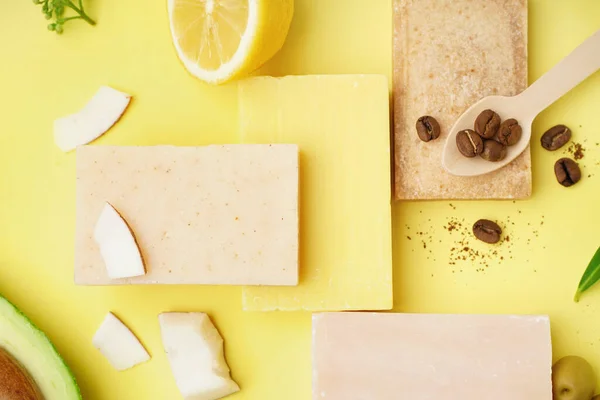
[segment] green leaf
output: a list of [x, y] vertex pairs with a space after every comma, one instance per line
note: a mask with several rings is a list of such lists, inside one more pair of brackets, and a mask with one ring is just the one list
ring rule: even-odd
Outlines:
[[600, 280], [600, 247], [599, 247], [591, 260], [588, 265], [579, 283], [579, 285], [574, 298], [574, 302], [578, 302], [582, 294]]

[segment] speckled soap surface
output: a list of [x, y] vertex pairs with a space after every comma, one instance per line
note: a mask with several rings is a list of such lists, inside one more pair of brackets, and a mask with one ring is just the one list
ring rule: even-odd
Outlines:
[[[75, 265], [75, 279], [78, 284], [98, 285], [115, 284], [202, 284], [297, 285], [298, 279], [298, 147], [294, 145], [226, 145], [198, 147], [151, 146], [144, 147], [84, 146], [77, 149], [77, 179]], [[134, 233], [145, 263], [147, 274], [139, 277], [115, 280], [109, 280], [98, 248], [92, 236], [95, 223], [105, 202], [109, 202], [125, 219]]]
[[[517, 159], [499, 171], [479, 177], [455, 177], [446, 172], [440, 162], [446, 136], [456, 119], [473, 103], [488, 95], [514, 95], [527, 88], [527, 0], [498, 0], [482, 1], [460, 0], [394, 0], [394, 40], [393, 73], [395, 132], [395, 199], [490, 199], [525, 198], [531, 196], [532, 182], [530, 152], [529, 148]], [[440, 138], [429, 142], [421, 142], [416, 134], [415, 123], [422, 115], [431, 115], [439, 121], [441, 128]]]

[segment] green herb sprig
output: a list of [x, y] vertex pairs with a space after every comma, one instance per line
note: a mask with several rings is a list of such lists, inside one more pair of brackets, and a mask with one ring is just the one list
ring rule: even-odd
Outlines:
[[575, 302], [578, 302], [583, 292], [587, 290], [600, 280], [600, 249], [599, 247], [591, 260], [588, 265], [581, 279], [577, 290], [574, 299]]
[[[59, 34], [63, 33], [65, 23], [72, 20], [81, 19], [93, 26], [97, 23], [87, 15], [84, 9], [83, 0], [77, 0], [78, 4], [76, 5], [72, 0], [33, 0], [34, 4], [38, 5], [42, 5], [42, 12], [47, 20], [53, 20], [53, 22], [48, 25], [48, 29]], [[65, 10], [68, 8], [72, 10], [78, 15], [67, 17], [64, 16]]]

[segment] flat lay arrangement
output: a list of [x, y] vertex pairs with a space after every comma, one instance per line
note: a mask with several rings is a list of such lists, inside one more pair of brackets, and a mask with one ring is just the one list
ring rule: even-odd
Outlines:
[[11, 3], [0, 20], [0, 45], [5, 54], [0, 152], [0, 398], [8, 400], [147, 399], [424, 400], [438, 398], [468, 400], [600, 400], [600, 243], [596, 234], [600, 133], [596, 117], [600, 91], [600, 5], [596, 0], [156, 0], [142, 4], [129, 0], [36, 0]]

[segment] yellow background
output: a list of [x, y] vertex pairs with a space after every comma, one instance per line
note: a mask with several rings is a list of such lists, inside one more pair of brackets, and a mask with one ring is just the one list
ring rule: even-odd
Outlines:
[[[77, 376], [85, 399], [175, 399], [179, 396], [162, 350], [156, 316], [160, 311], [209, 311], [226, 340], [226, 352], [234, 376], [244, 389], [230, 399], [275, 400], [305, 400], [310, 398], [310, 313], [245, 314], [241, 311], [239, 287], [126, 287], [86, 288], [73, 285], [74, 187], [74, 155], [64, 155], [53, 145], [52, 120], [79, 109], [103, 83], [131, 93], [136, 97], [122, 121], [97, 143], [149, 145], [163, 143], [186, 145], [233, 142], [236, 136], [236, 83], [211, 88], [189, 76], [177, 60], [169, 34], [165, 0], [87, 0], [90, 14], [100, 22], [94, 29], [81, 22], [68, 23], [62, 38], [46, 30], [42, 13], [28, 0], [6, 0], [0, 15], [0, 119], [0, 292], [16, 304], [49, 335]], [[551, 316], [555, 358], [572, 352], [587, 357], [600, 374], [600, 286], [588, 292], [578, 305], [571, 300], [582, 271], [599, 244], [600, 208], [598, 201], [600, 174], [600, 74], [595, 75], [539, 116], [534, 125], [534, 195], [530, 200], [517, 202], [433, 202], [396, 204], [393, 209], [395, 312], [547, 313]], [[297, 0], [295, 17], [286, 46], [261, 72], [269, 74], [347, 73], [391, 73], [391, 0]], [[530, 0], [530, 81], [534, 81], [595, 30], [600, 29], [600, 2], [596, 0]], [[442, 229], [449, 218], [463, 219], [468, 226], [480, 216], [500, 220], [512, 241], [497, 248], [505, 258], [493, 257], [481, 273], [468, 260], [449, 267], [449, 257], [460, 235]], [[90, 344], [93, 334], [107, 311], [114, 311], [136, 332], [152, 354], [152, 361], [125, 372], [116, 372]], [[541, 133], [556, 122], [571, 125], [576, 142], [587, 141], [581, 182], [568, 190], [556, 184], [551, 165], [560, 156], [542, 150], [538, 144]], [[488, 253], [489, 249], [467, 238], [469, 245]]]

